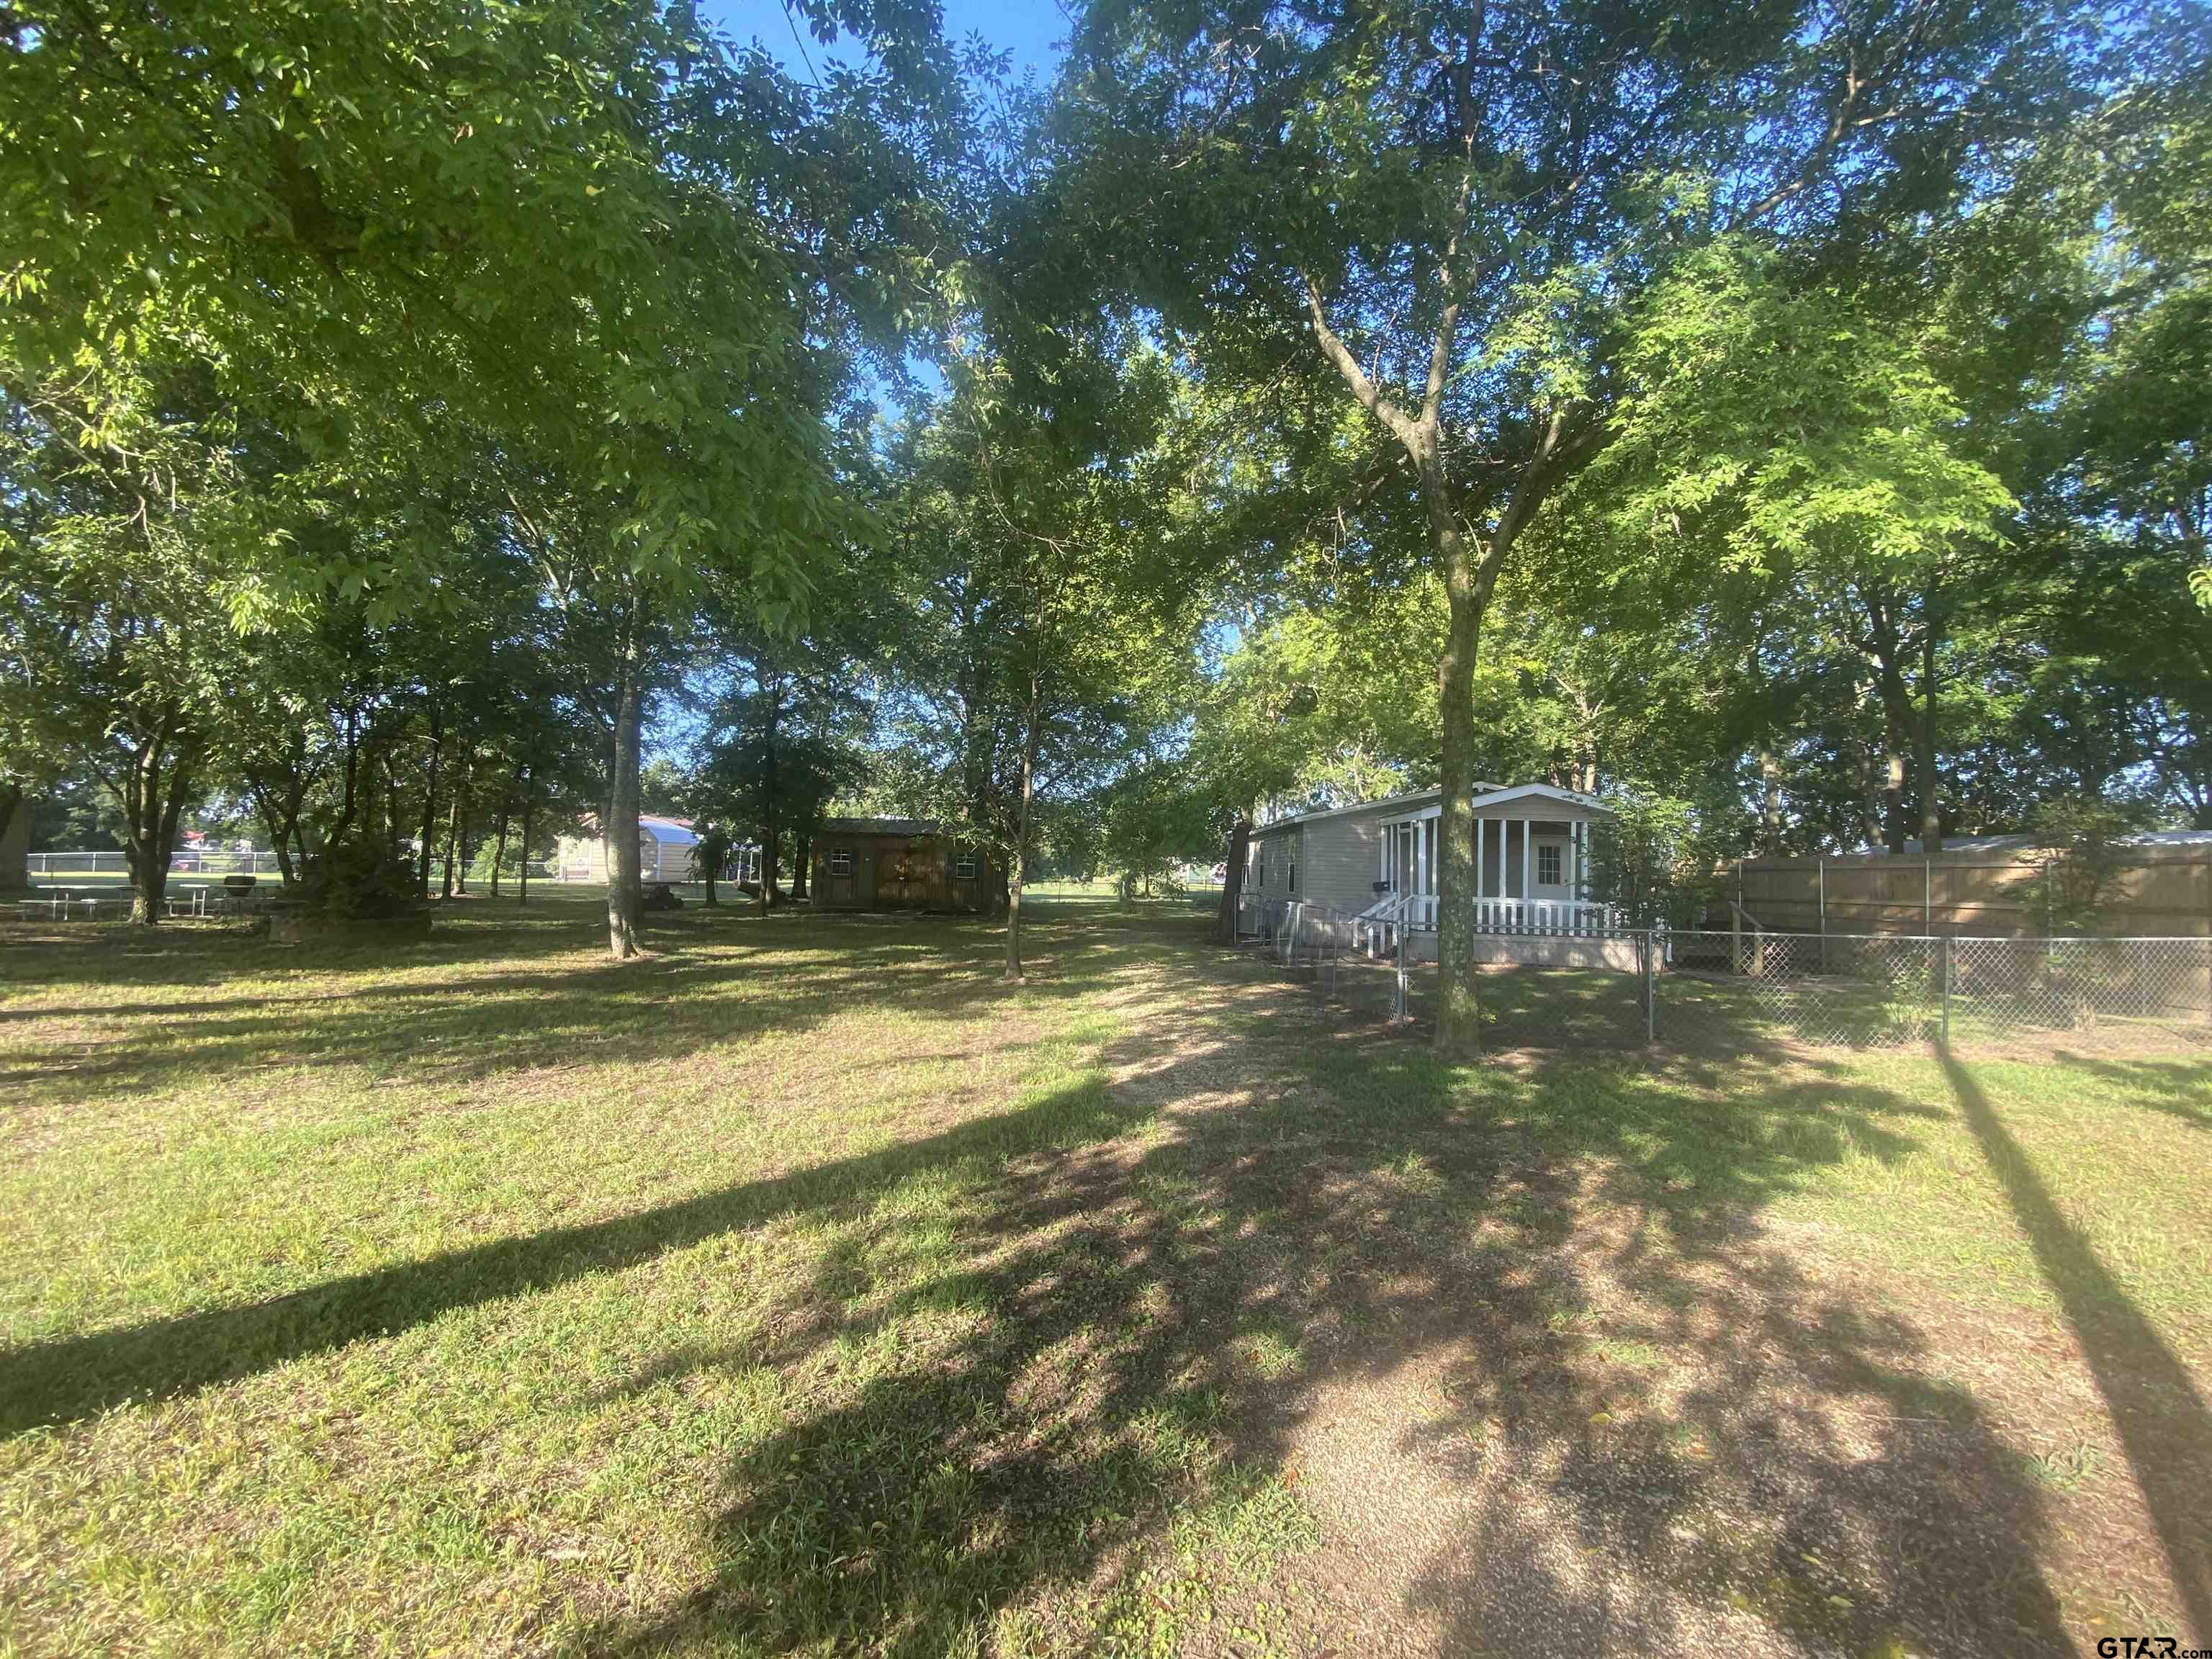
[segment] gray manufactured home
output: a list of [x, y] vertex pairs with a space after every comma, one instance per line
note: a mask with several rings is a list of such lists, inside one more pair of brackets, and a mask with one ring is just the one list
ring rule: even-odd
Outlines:
[[[1254, 830], [1245, 878], [1248, 914], [1273, 918], [1294, 903], [1356, 921], [1365, 933], [1393, 938], [1401, 929], [1415, 955], [1432, 958], [1437, 921], [1437, 839], [1442, 792], [1432, 790], [1284, 818]], [[1594, 797], [1540, 783], [1512, 787], [1480, 785], [1474, 796], [1477, 872], [1476, 927], [1486, 940], [1484, 957], [1502, 961], [1608, 963], [1626, 924], [1615, 908], [1589, 897], [1591, 826], [1613, 814]]]

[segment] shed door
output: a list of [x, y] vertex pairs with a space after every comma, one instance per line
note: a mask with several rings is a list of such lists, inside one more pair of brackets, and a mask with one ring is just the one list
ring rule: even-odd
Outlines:
[[887, 905], [925, 906], [929, 902], [931, 886], [928, 863], [933, 853], [927, 844], [908, 842], [887, 842], [881, 844], [881, 863], [878, 875], [878, 891], [881, 902]]
[[815, 878], [823, 903], [866, 906], [872, 896], [872, 866], [869, 844], [865, 842], [833, 844], [822, 849], [820, 864]]

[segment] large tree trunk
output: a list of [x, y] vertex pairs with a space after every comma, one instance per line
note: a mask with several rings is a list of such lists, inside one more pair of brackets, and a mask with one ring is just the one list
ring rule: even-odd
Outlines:
[[251, 788], [258, 816], [268, 836], [277, 862], [283, 885], [289, 890], [296, 884], [296, 872], [289, 848], [297, 831], [297, 808], [289, 818], [273, 793], [259, 788]]
[[461, 788], [456, 787], [449, 799], [441, 895], [441, 901], [450, 901], [456, 891], [455, 867], [459, 848], [460, 831], [460, 804]]
[[501, 868], [507, 836], [509, 817], [508, 805], [503, 793], [497, 816], [494, 860], [491, 868], [489, 897], [495, 901], [498, 898]]
[[1757, 757], [1761, 785], [1761, 849], [1771, 855], [1781, 853], [1784, 836], [1780, 766], [1777, 757], [1770, 747], [1762, 746]]
[[1478, 738], [1474, 704], [1474, 684], [1485, 596], [1478, 589], [1465, 541], [1454, 520], [1439, 469], [1426, 489], [1431, 543], [1445, 578], [1449, 617], [1445, 647], [1437, 668], [1441, 718], [1441, 794], [1437, 839], [1439, 985], [1436, 1047], [1446, 1054], [1479, 1052], [1480, 1043], [1480, 1010], [1473, 958], [1476, 933], [1474, 857], [1472, 801], [1475, 781], [1473, 762]]
[[[19, 786], [0, 783], [0, 843], [4, 843], [16, 812], [20, 810], [27, 812], [30, 810], [26, 792]], [[27, 861], [19, 859], [10, 866], [0, 867], [0, 892], [20, 892], [28, 890]]]
[[1886, 843], [1892, 856], [1903, 855], [1911, 833], [1905, 787], [1908, 756], [1919, 748], [1919, 733], [1902, 661], [1904, 645], [1896, 603], [1883, 583], [1870, 580], [1861, 586], [1861, 597], [1870, 624], [1863, 645], [1873, 659], [1876, 690], [1886, 726], [1884, 805]]
[[1024, 975], [1021, 947], [1020, 908], [1025, 878], [1026, 853], [1030, 837], [1035, 774], [1039, 740], [1038, 720], [1042, 698], [1042, 681], [1033, 674], [1023, 750], [1021, 781], [1015, 841], [1008, 863], [1005, 980], [1019, 981]]
[[441, 710], [434, 702], [429, 708], [430, 744], [423, 800], [417, 874], [418, 897], [427, 902], [430, 890], [429, 875], [434, 844], [435, 810], [437, 803], [443, 732]]
[[527, 904], [529, 878], [529, 866], [534, 808], [534, 786], [525, 775], [521, 831], [522, 837], [518, 871], [518, 906], [522, 907]]
[[779, 832], [775, 817], [773, 793], [765, 795], [761, 828], [761, 844], [757, 872], [758, 906], [765, 913], [775, 902], [776, 880], [780, 869], [778, 842]]
[[340, 807], [337, 818], [323, 831], [322, 842], [325, 850], [343, 841], [350, 831], [357, 809], [359, 784], [360, 736], [357, 712], [349, 708], [345, 716], [343, 736], [343, 786]]
[[465, 896], [468, 869], [472, 860], [475, 842], [471, 840], [473, 771], [476, 747], [472, 740], [465, 750], [461, 779], [454, 793], [453, 851], [448, 862], [453, 892]]
[[770, 908], [775, 902], [775, 882], [779, 868], [777, 852], [778, 832], [772, 787], [764, 789], [760, 850], [757, 868], [757, 902], [763, 913]]
[[1910, 836], [1905, 807], [1906, 761], [1893, 739], [1885, 750], [1883, 758], [1884, 777], [1882, 797], [1886, 848], [1893, 857], [1904, 855]]
[[1865, 753], [1859, 808], [1861, 846], [1869, 848], [1884, 842], [1884, 830], [1881, 812], [1884, 781], [1881, 755], [1870, 744]]
[[780, 701], [770, 699], [763, 728], [762, 789], [761, 846], [757, 872], [759, 907], [765, 914], [775, 902], [780, 848], [776, 811], [777, 784], [776, 743], [780, 714]]
[[1237, 925], [1252, 827], [1250, 812], [1240, 811], [1230, 831], [1223, 889], [1213, 930], [1214, 942], [1233, 945], [1237, 937]]
[[149, 927], [157, 925], [163, 913], [171, 851], [183, 805], [199, 754], [189, 744], [171, 756], [170, 745], [176, 726], [173, 716], [163, 716], [152, 732], [135, 743], [122, 787], [126, 860], [132, 882], [131, 925]]
[[[1418, 413], [1401, 409], [1383, 392], [1328, 323], [1318, 283], [1309, 275], [1304, 279], [1316, 341], [1364, 408], [1400, 441], [1417, 471], [1432, 561], [1444, 580], [1449, 612], [1446, 644], [1437, 666], [1442, 732], [1442, 798], [1438, 825], [1439, 1004], [1436, 1043], [1446, 1054], [1480, 1048], [1479, 1010], [1473, 961], [1475, 921], [1472, 793], [1477, 742], [1473, 690], [1484, 613], [1499, 571], [1519, 535], [1552, 491], [1605, 441], [1602, 425], [1589, 423], [1571, 435], [1571, 405], [1553, 409], [1534, 447], [1522, 458], [1478, 564], [1467, 544], [1446, 460], [1442, 404], [1452, 377], [1460, 302], [1452, 297], [1441, 308]], [[1457, 234], [1449, 238], [1437, 263], [1439, 289], [1450, 295], [1460, 274]], [[1476, 179], [1472, 152], [1460, 186], [1459, 211], [1464, 213]], [[1471, 34], [1481, 33], [1479, 15]]]
[[149, 920], [163, 908], [169, 864], [169, 849], [173, 846], [182, 806], [201, 755], [197, 746], [187, 746], [173, 763], [158, 831], [156, 855], [149, 861], [149, 880], [134, 898], [134, 915], [143, 902]]
[[1937, 769], [1937, 668], [1936, 591], [1932, 581], [1924, 595], [1921, 647], [1921, 713], [1917, 726], [1915, 762], [1920, 809], [1920, 831], [1923, 852], [1933, 857], [1942, 852], [1942, 838], [1940, 782]]
[[801, 819], [794, 847], [794, 868], [792, 896], [794, 900], [807, 898], [812, 833], [817, 813], [816, 809], [810, 807]]
[[385, 848], [397, 858], [406, 840], [404, 822], [402, 817], [402, 797], [391, 745], [388, 741], [377, 753], [376, 766], [381, 780], [382, 799], [377, 811], [372, 813], [372, 819], [381, 815]]
[[637, 645], [634, 635], [624, 653], [617, 694], [607, 822], [601, 827], [608, 869], [607, 911], [611, 953], [617, 962], [641, 956], [641, 866], [639, 843], [640, 768], [643, 696]]
[[307, 740], [304, 732], [295, 730], [290, 736], [285, 763], [279, 775], [268, 769], [256, 769], [246, 775], [247, 789], [269, 836], [285, 890], [289, 890], [297, 884], [299, 872], [290, 851], [295, 842], [303, 842], [301, 823], [310, 779], [307, 765]]
[[161, 919], [164, 893], [155, 866], [165, 872], [168, 860], [167, 848], [157, 847], [162, 738], [159, 736], [134, 744], [123, 789], [125, 851], [132, 885], [131, 925], [153, 927]]

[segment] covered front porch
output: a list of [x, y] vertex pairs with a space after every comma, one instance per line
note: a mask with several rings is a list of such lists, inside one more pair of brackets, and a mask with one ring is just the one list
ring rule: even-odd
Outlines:
[[[1616, 907], [1588, 897], [1591, 823], [1612, 814], [1589, 797], [1543, 785], [1529, 785], [1479, 795], [1474, 801], [1475, 928], [1482, 935], [1528, 939], [1609, 939], [1625, 932], [1625, 918]], [[1430, 804], [1387, 818], [1379, 827], [1374, 902], [1361, 915], [1370, 949], [1395, 945], [1395, 933], [1403, 928], [1413, 945], [1432, 947], [1438, 917], [1440, 804]]]

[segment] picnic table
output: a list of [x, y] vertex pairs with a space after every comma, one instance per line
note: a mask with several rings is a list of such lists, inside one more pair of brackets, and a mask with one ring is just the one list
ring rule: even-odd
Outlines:
[[118, 905], [127, 909], [131, 896], [127, 888], [119, 894], [112, 889], [87, 890], [83, 889], [49, 888], [37, 897], [25, 897], [16, 902], [27, 916], [43, 909], [50, 918], [68, 919], [80, 911], [87, 919], [96, 920], [104, 908], [112, 914]]
[[[210, 917], [221, 915], [282, 909], [289, 901], [274, 891], [257, 892], [258, 878], [250, 875], [233, 874], [191, 886], [171, 882], [165, 894], [165, 913], [170, 916]], [[92, 888], [48, 886], [15, 902], [25, 917], [95, 920], [128, 912], [135, 896], [130, 886]]]

